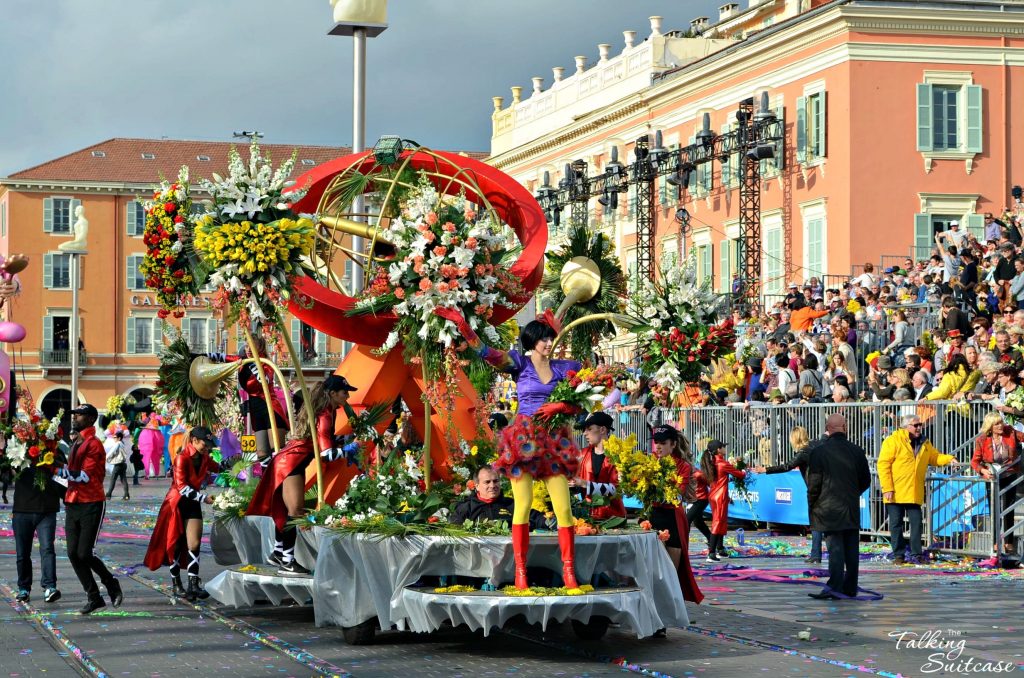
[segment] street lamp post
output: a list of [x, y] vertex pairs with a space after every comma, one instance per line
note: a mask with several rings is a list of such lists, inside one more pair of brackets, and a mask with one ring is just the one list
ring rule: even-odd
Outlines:
[[[351, 36], [353, 40], [353, 118], [352, 153], [362, 153], [365, 149], [366, 39], [379, 36], [387, 27], [387, 0], [332, 0], [334, 24], [328, 35]], [[353, 295], [361, 291], [363, 280], [361, 261], [354, 259], [351, 284]], [[364, 199], [361, 194], [352, 201], [355, 220], [363, 221]], [[363, 248], [363, 238], [352, 236], [352, 251], [359, 253]]]
[[71, 392], [70, 407], [73, 411], [78, 404], [79, 356], [80, 325], [79, 316], [79, 292], [80, 258], [88, 252], [82, 251], [68, 251], [70, 261], [69, 269], [71, 281], [72, 295], [72, 308], [69, 331], [70, 366], [71, 372]]

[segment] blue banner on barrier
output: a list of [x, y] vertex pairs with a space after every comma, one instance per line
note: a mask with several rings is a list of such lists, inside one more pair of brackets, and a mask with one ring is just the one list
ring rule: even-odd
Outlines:
[[[781, 474], [749, 474], [747, 481], [748, 494], [745, 500], [731, 480], [729, 516], [736, 519], [797, 525], [809, 525], [809, 520], [806, 485], [800, 471], [795, 470]], [[868, 529], [870, 525], [869, 490], [860, 497], [860, 520], [862, 529]]]
[[[966, 479], [954, 479], [932, 485], [929, 505], [933, 536], [950, 537], [960, 533], [977, 530], [976, 517], [988, 516], [990, 512], [988, 484], [980, 480]], [[949, 479], [947, 475], [935, 474], [935, 478]]]

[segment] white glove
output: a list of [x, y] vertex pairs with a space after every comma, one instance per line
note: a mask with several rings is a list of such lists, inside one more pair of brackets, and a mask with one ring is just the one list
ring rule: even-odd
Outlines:
[[344, 457], [345, 455], [341, 449], [332, 447], [322, 450], [320, 454], [321, 458], [328, 462], [334, 462]]
[[616, 486], [610, 483], [599, 483], [590, 481], [588, 484], [588, 495], [596, 495], [608, 497], [616, 496]]

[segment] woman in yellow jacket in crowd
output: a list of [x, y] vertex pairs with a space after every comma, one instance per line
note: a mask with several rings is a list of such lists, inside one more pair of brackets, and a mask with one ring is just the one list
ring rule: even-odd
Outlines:
[[942, 372], [942, 377], [938, 386], [924, 397], [928, 400], [951, 400], [957, 392], [966, 393], [972, 391], [977, 384], [981, 376], [980, 370], [972, 369], [967, 358], [962, 354], [955, 354]]
[[877, 464], [878, 477], [889, 518], [894, 559], [897, 564], [902, 564], [907, 543], [903, 533], [903, 523], [905, 515], [910, 525], [910, 541], [911, 557], [916, 558], [921, 557], [922, 508], [925, 498], [925, 480], [929, 466], [959, 465], [954, 456], [940, 453], [924, 435], [923, 423], [918, 415], [910, 415], [903, 418], [903, 428], [897, 430], [883, 441]]

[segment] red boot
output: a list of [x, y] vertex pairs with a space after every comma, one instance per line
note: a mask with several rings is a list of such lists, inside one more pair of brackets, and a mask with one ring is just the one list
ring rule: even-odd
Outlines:
[[528, 585], [526, 565], [529, 546], [529, 524], [512, 524], [511, 528], [512, 542], [515, 565], [515, 587], [518, 589], [527, 589]]
[[578, 588], [574, 566], [574, 545], [575, 527], [559, 527], [558, 530], [559, 543], [563, 565], [563, 580], [565, 588]]

